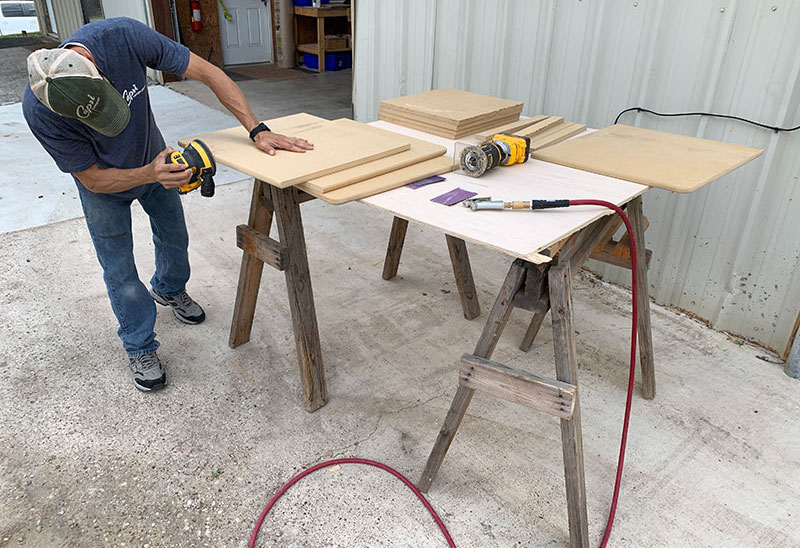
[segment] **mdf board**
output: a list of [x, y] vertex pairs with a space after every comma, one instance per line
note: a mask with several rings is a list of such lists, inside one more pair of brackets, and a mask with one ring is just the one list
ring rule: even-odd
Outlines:
[[487, 128], [493, 126], [501, 125], [497, 120], [510, 120], [511, 122], [519, 120], [519, 114], [516, 110], [509, 112], [501, 112], [490, 115], [484, 116], [478, 119], [461, 123], [453, 122], [443, 122], [421, 114], [411, 114], [390, 109], [380, 106], [378, 114], [379, 120], [388, 117], [439, 128], [451, 131], [461, 131], [470, 128]]
[[547, 148], [532, 155], [538, 159], [579, 169], [677, 192], [690, 193], [761, 155], [762, 149], [617, 124], [577, 138]]
[[548, 131], [538, 135], [534, 135], [531, 141], [531, 148], [532, 152], [554, 145], [574, 136], [584, 132], [586, 129], [586, 125], [570, 122], [557, 125]]
[[519, 115], [515, 114], [507, 115], [464, 125], [457, 128], [446, 127], [402, 116], [392, 114], [380, 113], [378, 119], [395, 123], [399, 123], [408, 127], [416, 126], [437, 131], [441, 133], [454, 134], [468, 134], [466, 133], [472, 134], [483, 131], [492, 127], [518, 121]]
[[469, 130], [480, 131], [495, 126], [517, 121], [519, 120], [519, 115], [513, 112], [509, 114], [500, 114], [483, 119], [458, 125], [441, 123], [437, 121], [424, 119], [424, 117], [406, 115], [379, 109], [378, 119], [392, 119], [401, 120], [412, 124], [416, 124], [439, 129], [451, 132], [461, 132]]
[[[333, 173], [307, 181], [304, 186], [317, 192], [324, 193], [409, 166], [443, 155], [448, 151], [445, 147], [422, 140], [409, 137], [410, 143], [410, 150], [399, 153], [358, 166]], [[384, 131], [372, 126], [367, 128]]]
[[537, 135], [550, 130], [563, 123], [563, 117], [554, 116], [550, 116], [545, 119], [526, 129], [519, 132], [518, 135], [532, 138]]
[[[410, 149], [410, 138], [384, 130], [378, 133], [372, 128], [351, 120], [342, 119], [329, 122], [311, 122], [292, 131], [293, 136], [305, 138], [314, 144], [314, 150], [301, 153], [279, 150], [272, 156], [257, 150], [243, 128], [239, 127], [198, 136], [208, 145], [216, 161], [280, 188], [284, 188], [338, 171], [359, 165]], [[268, 122], [271, 128], [277, 131], [280, 126]]]
[[367, 197], [400, 187], [427, 177], [449, 172], [453, 169], [453, 160], [448, 156], [440, 156], [399, 169], [325, 193], [320, 193], [306, 183], [298, 184], [298, 188], [330, 204], [337, 205]]
[[[271, 131], [292, 136], [297, 131], [303, 131], [314, 128], [330, 123], [330, 121], [316, 116], [305, 113], [299, 113], [263, 121], [270, 127]], [[244, 136], [249, 138], [246, 130], [241, 125], [224, 130], [214, 132], [215, 135], [230, 135], [231, 138]], [[179, 145], [185, 147], [191, 139], [199, 138], [203, 138], [202, 134], [197, 136], [187, 137], [179, 139]]]
[[517, 117], [513, 115], [511, 118], [494, 120], [487, 124], [459, 130], [457, 131], [447, 130], [440, 128], [393, 117], [383, 116], [380, 120], [400, 125], [435, 135], [447, 138], [451, 140], [456, 140], [474, 135], [476, 132], [485, 130], [487, 125], [494, 125], [506, 123]]
[[501, 133], [508, 133], [519, 134], [520, 130], [522, 130], [540, 122], [547, 120], [548, 116], [544, 115], [538, 115], [533, 117], [520, 120], [486, 130], [474, 135], [474, 137], [483, 143], [491, 140], [494, 135]]
[[455, 123], [458, 127], [472, 122], [516, 114], [517, 118], [521, 112], [523, 103], [454, 89], [438, 89], [418, 94], [385, 100], [381, 104], [387, 111], [410, 116], [424, 116], [423, 120], [437, 121], [447, 123]]

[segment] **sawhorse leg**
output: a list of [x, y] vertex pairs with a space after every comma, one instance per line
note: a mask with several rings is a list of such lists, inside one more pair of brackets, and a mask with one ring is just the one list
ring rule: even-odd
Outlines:
[[[655, 380], [653, 343], [651, 327], [648, 276], [649, 252], [646, 248], [644, 236], [646, 224], [643, 212], [642, 199], [640, 195], [626, 205], [628, 215], [633, 227], [636, 245], [639, 257], [636, 272], [631, 274], [637, 276], [638, 288], [637, 304], [639, 309], [638, 322], [639, 354], [642, 382], [642, 396], [646, 399], [653, 399], [655, 395]], [[599, 238], [600, 245], [590, 256], [596, 260], [630, 269], [631, 265], [630, 256], [622, 257], [614, 257], [608, 253], [602, 254], [595, 252], [604, 245], [622, 223], [621, 219], [610, 225], [609, 229]], [[544, 316], [538, 313], [533, 316], [526, 333], [520, 345], [521, 350], [528, 352], [542, 324]], [[580, 268], [576, 263], [575, 268]]]
[[394, 217], [392, 226], [383, 269], [382, 278], [387, 281], [393, 279], [397, 274], [408, 225], [408, 221], [399, 217]]
[[[255, 255], [245, 250], [242, 259], [229, 340], [229, 346], [234, 349], [250, 340], [252, 326], [264, 262]], [[271, 201], [264, 193], [265, 188], [269, 193], [269, 187], [262, 181], [255, 179], [247, 227], [260, 234], [269, 235], [272, 222], [273, 212]], [[242, 231], [237, 228], [237, 242], [239, 242]]]
[[654, 357], [650, 315], [650, 306], [648, 276], [648, 265], [645, 253], [644, 222], [642, 197], [638, 196], [629, 202], [627, 210], [634, 232], [634, 236], [639, 256], [636, 272], [631, 274], [637, 276], [638, 292], [637, 304], [638, 308], [638, 330], [640, 363], [642, 374], [642, 394], [645, 399], [653, 399], [655, 395]]
[[[517, 259], [513, 262], [487, 320], [474, 352], [474, 356], [489, 359], [514, 308], [513, 301], [523, 282], [525, 275], [525, 269], [521, 260]], [[427, 462], [421, 478], [418, 483], [418, 488], [423, 492], [427, 492], [435, 478], [458, 428], [474, 395], [474, 390], [460, 384]]]
[[[240, 225], [237, 229], [237, 243], [244, 251], [229, 343], [233, 348], [249, 341], [261, 275], [264, 263], [284, 271], [296, 344], [305, 408], [311, 412], [325, 405], [328, 400], [321, 349], [300, 209], [301, 196], [295, 188], [278, 189], [256, 179], [254, 188], [248, 225]], [[274, 213], [276, 220], [280, 241], [269, 238], [269, 230]]]
[[[472, 274], [465, 242], [461, 239], [446, 235], [447, 244], [464, 316], [468, 320], [474, 319], [480, 315], [480, 308]], [[386, 254], [382, 276], [383, 280], [392, 280], [397, 274], [398, 269], [408, 225], [408, 221], [399, 217], [394, 217]]]
[[455, 278], [458, 289], [464, 316], [467, 320], [472, 320], [480, 315], [480, 307], [477, 296], [466, 246], [464, 240], [446, 235], [447, 244]]
[[568, 508], [570, 548], [588, 548], [588, 520], [587, 516], [580, 406], [577, 388], [578, 384], [578, 372], [574, 334], [570, 285], [571, 273], [569, 261], [561, 265], [550, 268], [548, 272], [555, 361], [558, 380], [576, 386], [574, 409], [571, 419], [560, 420]]

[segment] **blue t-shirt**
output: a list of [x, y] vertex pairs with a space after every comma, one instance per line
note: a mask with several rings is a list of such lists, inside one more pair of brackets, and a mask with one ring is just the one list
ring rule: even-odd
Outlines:
[[[116, 137], [107, 137], [77, 120], [60, 116], [39, 101], [28, 86], [23, 96], [23, 113], [31, 131], [63, 172], [74, 174], [97, 164], [101, 169], [110, 168], [130, 169], [142, 167], [151, 162], [165, 147], [164, 139], [155, 123], [147, 90], [146, 67], [176, 74], [184, 74], [190, 58], [188, 48], [169, 39], [144, 24], [129, 18], [112, 18], [91, 23], [80, 28], [60, 46], [73, 44], [83, 46], [93, 55], [96, 65], [126, 100], [130, 108], [130, 121], [124, 130]], [[136, 188], [116, 195], [137, 195]]]

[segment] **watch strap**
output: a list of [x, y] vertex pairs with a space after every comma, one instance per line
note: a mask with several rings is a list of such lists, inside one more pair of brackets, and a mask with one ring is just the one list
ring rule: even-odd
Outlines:
[[263, 131], [271, 131], [267, 125], [265, 123], [261, 122], [254, 128], [250, 131], [249, 136], [252, 141], [255, 141], [255, 138], [257, 134]]

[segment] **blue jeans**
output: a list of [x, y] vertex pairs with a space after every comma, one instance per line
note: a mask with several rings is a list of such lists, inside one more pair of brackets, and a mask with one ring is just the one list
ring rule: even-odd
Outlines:
[[131, 221], [131, 202], [138, 200], [149, 217], [153, 235], [156, 270], [150, 281], [154, 290], [164, 296], [171, 297], [183, 291], [190, 275], [188, 256], [188, 237], [181, 200], [177, 189], [167, 189], [158, 183], [147, 184], [118, 194], [94, 194], [78, 183], [79, 193], [89, 231], [104, 274], [104, 279], [113, 311], [119, 323], [118, 334], [127, 353], [132, 356], [154, 352], [159, 346], [154, 330], [156, 311], [155, 304], [147, 289], [140, 280], [134, 260]]

